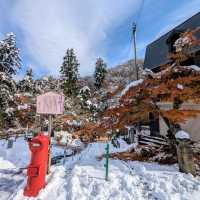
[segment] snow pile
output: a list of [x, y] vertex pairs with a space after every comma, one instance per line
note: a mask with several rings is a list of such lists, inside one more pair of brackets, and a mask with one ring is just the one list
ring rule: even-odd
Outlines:
[[72, 134], [67, 131], [55, 131], [55, 138], [60, 138], [59, 143], [63, 145], [65, 145], [71, 142], [72, 140]]
[[123, 152], [131, 150], [137, 145], [133, 143], [134, 144], [127, 144], [124, 140], [120, 138], [121, 139], [117, 139], [117, 140], [119, 144], [119, 148], [115, 148], [111, 143], [112, 142], [109, 142], [110, 146], [110, 153], [121, 152]]
[[[105, 168], [104, 166], [105, 160], [97, 161], [95, 157], [105, 151], [105, 144], [95, 143], [96, 144], [91, 144], [82, 152], [82, 156], [78, 155], [73, 158], [75, 159], [70, 158], [66, 159], [65, 168], [62, 166], [52, 167], [52, 172], [48, 178], [48, 183], [45, 189], [41, 191], [37, 199], [44, 200], [51, 199], [62, 200], [66, 199], [75, 200], [85, 200], [89, 199], [102, 200], [159, 200], [191, 200], [199, 200], [200, 196], [200, 182], [199, 178], [195, 178], [191, 175], [180, 173], [176, 167], [177, 166], [162, 166], [154, 163], [134, 162], [125, 163], [118, 160], [110, 160], [109, 171], [109, 180], [107, 183], [104, 179], [105, 175]], [[21, 188], [15, 196], [14, 200], [24, 200], [28, 198], [23, 197], [23, 191]], [[74, 161], [75, 161], [73, 165], [69, 165]]]
[[16, 168], [14, 164], [6, 160], [4, 160], [1, 156], [0, 159], [0, 170], [8, 169], [12, 169]]
[[25, 183], [25, 179], [26, 181], [24, 174], [20, 174], [19, 175], [18, 170], [14, 164], [8, 161], [7, 161], [0, 157], [0, 199], [3, 200], [10, 200], [14, 199], [11, 197], [17, 194], [16, 193], [20, 188], [21, 190], [22, 183]]
[[[109, 160], [109, 182], [105, 181], [105, 160], [98, 161], [95, 157], [105, 153], [106, 143], [91, 143], [79, 154], [77, 154], [73, 157], [66, 158], [64, 166], [52, 166], [51, 173], [47, 178], [47, 185], [45, 189], [41, 190], [37, 198], [41, 200], [62, 200], [66, 199], [73, 200], [94, 200], [153, 200], [183, 200], [200, 200], [200, 179], [196, 178], [189, 174], [185, 174], [178, 172], [177, 166], [162, 166], [155, 163], [137, 162], [130, 161], [126, 163], [119, 160]], [[23, 196], [23, 189], [27, 181], [24, 182], [24, 175], [11, 176], [10, 172], [5, 173], [0, 171], [0, 195], [2, 200], [10, 199], [15, 200], [23, 200], [34, 199], [32, 198], [27, 198]], [[6, 168], [6, 166], [13, 168], [13, 164], [0, 158], [0, 170]], [[121, 148], [129, 147], [120, 140]], [[110, 150], [114, 151], [114, 147], [110, 144]], [[10, 187], [10, 192], [8, 192]]]
[[180, 131], [178, 131], [175, 136], [177, 140], [178, 139], [190, 139], [190, 137], [189, 133], [186, 132], [182, 130]]
[[130, 163], [136, 168], [130, 172], [129, 168], [121, 162], [117, 161], [112, 161], [110, 166], [109, 181], [107, 183], [104, 179], [104, 169], [101, 165], [97, 166], [76, 166], [72, 171], [72, 176], [70, 180], [69, 195], [73, 200], [79, 199], [116, 200], [120, 199], [133, 200], [133, 199], [140, 200], [145, 200], [156, 199], [160, 200], [183, 199], [195, 199], [197, 200], [200, 196], [197, 191], [200, 191], [200, 183], [198, 179], [196, 179], [190, 175], [180, 174], [175, 168], [171, 167], [163, 167], [155, 164], [151, 164], [146, 166], [145, 163], [134, 162]]
[[6, 140], [0, 140], [0, 157], [4, 158], [4, 159], [9, 161], [11, 162], [18, 167], [25, 167], [29, 164], [30, 158], [30, 152], [28, 147], [28, 143], [22, 138], [20, 138], [16, 140], [18, 141], [14, 141], [13, 146], [12, 148], [7, 149], [7, 145], [8, 141]]
[[75, 139], [73, 140], [72, 140], [70, 144], [72, 147], [76, 147], [83, 148], [84, 146], [84, 145], [79, 139]]
[[128, 90], [132, 87], [135, 87], [142, 83], [143, 83], [143, 79], [139, 79], [139, 80], [131, 82], [131, 83], [126, 86], [124, 90], [122, 90], [121, 95], [121, 96], [125, 95]]

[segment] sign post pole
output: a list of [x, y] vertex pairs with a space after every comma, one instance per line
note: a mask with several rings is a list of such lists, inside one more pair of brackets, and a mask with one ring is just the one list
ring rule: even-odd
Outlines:
[[51, 139], [52, 125], [52, 116], [50, 113], [49, 118], [48, 131], [48, 135], [50, 139], [49, 142], [50, 140], [48, 155], [48, 163], [47, 174], [51, 173], [50, 172], [51, 162], [51, 156], [52, 158], [51, 153]]
[[37, 114], [42, 114], [49, 115], [48, 136], [49, 134], [50, 141], [48, 155], [48, 166], [47, 171], [48, 175], [50, 173], [51, 159], [51, 141], [52, 123], [52, 115], [54, 115], [63, 114], [64, 110], [64, 95], [53, 92], [47, 92], [47, 93], [37, 96], [37, 105], [36, 110]]

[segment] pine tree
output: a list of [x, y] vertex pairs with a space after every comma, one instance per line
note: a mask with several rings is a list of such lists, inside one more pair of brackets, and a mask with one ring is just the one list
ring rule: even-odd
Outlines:
[[13, 100], [13, 94], [16, 90], [16, 86], [15, 81], [8, 76], [5, 72], [0, 72], [0, 112], [5, 112], [8, 107], [9, 107], [9, 103]]
[[16, 46], [16, 38], [14, 34], [12, 33], [8, 33], [10, 34], [7, 34], [5, 39], [1, 41], [0, 42], [0, 72], [5, 72], [6, 74], [11, 76], [16, 74], [17, 69], [19, 69], [21, 64], [21, 59], [19, 55], [19, 50]]
[[102, 58], [98, 58], [96, 62], [95, 73], [94, 72], [95, 83], [95, 87], [98, 89], [100, 89], [102, 85], [106, 75], [107, 71], [107, 66], [105, 62], [104, 62]]
[[10, 105], [14, 103], [13, 102], [14, 94], [16, 90], [16, 86], [15, 81], [14, 81], [12, 76], [16, 74], [17, 69], [19, 69], [21, 64], [21, 60], [19, 54], [19, 50], [16, 46], [16, 45], [15, 35], [12, 33], [8, 34], [7, 34], [5, 39], [1, 41], [0, 42], [0, 127], [2, 124], [3, 126], [5, 121], [9, 121], [6, 118], [12, 115], [10, 111], [11, 111]]
[[31, 94], [35, 93], [34, 92], [34, 87], [33, 72], [31, 68], [26, 71], [26, 75], [25, 75], [24, 79], [19, 82], [18, 85], [17, 85], [20, 92], [27, 92]]
[[13, 114], [11, 106], [14, 102], [13, 101], [14, 97], [13, 93], [14, 94], [16, 90], [16, 86], [15, 81], [8, 76], [5, 72], [0, 72], [0, 127], [6, 127], [6, 124], [9, 124], [10, 122], [13, 118]]
[[79, 64], [73, 49], [67, 49], [66, 55], [65, 55], [63, 59], [63, 63], [60, 70], [61, 76], [63, 80], [62, 88], [64, 89], [64, 93], [69, 96], [77, 94], [77, 90], [78, 88], [77, 84], [78, 80], [78, 70]]

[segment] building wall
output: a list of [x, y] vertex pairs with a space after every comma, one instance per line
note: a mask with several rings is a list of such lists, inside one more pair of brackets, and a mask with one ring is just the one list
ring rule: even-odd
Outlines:
[[[193, 118], [189, 118], [185, 123], [181, 123], [181, 128], [190, 134], [192, 140], [195, 141], [200, 141], [200, 114]], [[200, 104], [190, 103], [183, 103], [180, 109], [183, 110], [199, 110], [200, 112]], [[167, 125], [161, 116], [159, 117], [160, 135], [166, 136], [167, 134], [168, 127]], [[173, 109], [173, 103], [165, 102], [161, 102], [163, 103], [157, 103], [157, 105], [160, 109], [165, 110], [169, 110]]]
[[159, 116], [159, 123], [160, 131], [160, 135], [165, 136], [167, 135], [168, 127], [164, 120], [162, 116]]
[[195, 141], [200, 141], [200, 115], [197, 116], [199, 117], [194, 118], [190, 118], [186, 123], [182, 123], [181, 126], [181, 128], [190, 134], [192, 140]]
[[[191, 118], [186, 121], [188, 122], [182, 123], [180, 124], [182, 129], [183, 130], [189, 133], [191, 138], [191, 140], [196, 141], [200, 141], [200, 115], [197, 115], [199, 116], [195, 118]], [[160, 135], [165, 136], [167, 135], [168, 127], [162, 117], [160, 115], [159, 119], [160, 131]]]

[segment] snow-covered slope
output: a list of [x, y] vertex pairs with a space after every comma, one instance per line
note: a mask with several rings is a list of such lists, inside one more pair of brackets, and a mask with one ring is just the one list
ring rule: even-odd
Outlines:
[[[105, 160], [99, 161], [95, 157], [105, 153], [105, 143], [94, 143], [88, 145], [81, 153], [76, 155], [77, 156], [67, 158], [60, 166], [52, 166], [51, 173], [47, 178], [48, 183], [45, 189], [41, 191], [36, 199], [41, 200], [106, 200], [149, 200], [153, 199], [162, 200], [200, 200], [200, 179], [189, 175], [180, 173], [175, 166], [162, 166], [154, 163], [136, 162], [131, 162], [127, 163], [117, 160], [110, 160], [109, 171], [109, 180], [107, 183], [104, 179], [105, 174], [104, 161]], [[2, 144], [0, 150], [1, 154], [0, 163], [0, 199], [3, 200], [11, 199], [16, 200], [33, 200], [33, 198], [27, 198], [23, 196], [23, 189], [26, 183], [25, 173], [16, 174], [16, 166], [10, 162], [4, 159], [2, 152]], [[26, 153], [27, 149], [27, 145], [23, 144], [24, 140], [21, 139], [14, 144], [23, 146]], [[111, 151], [116, 151], [116, 150], [111, 144]], [[24, 155], [19, 153], [18, 157], [24, 158]], [[125, 144], [123, 143], [121, 148], [125, 149]], [[13, 162], [19, 164], [21, 163], [14, 160]], [[24, 163], [23, 158], [20, 162]], [[5, 158], [8, 158], [6, 154]]]

